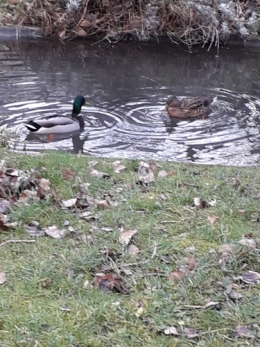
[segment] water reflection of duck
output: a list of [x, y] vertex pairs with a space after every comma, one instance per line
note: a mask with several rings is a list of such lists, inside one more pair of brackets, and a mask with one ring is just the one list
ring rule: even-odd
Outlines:
[[88, 137], [88, 134], [83, 133], [80, 131], [75, 131], [71, 133], [57, 134], [53, 134], [50, 139], [50, 135], [43, 135], [31, 132], [27, 135], [26, 140], [26, 141], [40, 143], [45, 143], [56, 142], [64, 140], [71, 138], [72, 140], [73, 148], [73, 152], [77, 154], [79, 154], [79, 153], [83, 154], [84, 150], [84, 144]]
[[62, 116], [56, 115], [49, 116], [43, 119], [30, 120], [29, 122], [24, 123], [25, 127], [32, 132], [44, 135], [51, 134], [59, 134], [70, 133], [75, 131], [84, 130], [84, 121], [83, 116], [80, 112], [83, 105], [88, 105], [85, 99], [82, 95], [78, 95], [75, 99], [73, 103], [72, 116], [71, 118]]
[[177, 96], [172, 96], [167, 100], [166, 105], [166, 110], [168, 113], [170, 117], [183, 119], [193, 117], [200, 117], [205, 120], [205, 116], [211, 105], [216, 99], [217, 98], [200, 99], [202, 98], [192, 97], [188, 97], [181, 100], [176, 97]]

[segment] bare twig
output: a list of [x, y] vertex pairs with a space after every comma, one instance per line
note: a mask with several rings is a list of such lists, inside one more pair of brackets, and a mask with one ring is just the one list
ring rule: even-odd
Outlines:
[[0, 246], [0, 247], [6, 245], [4, 244], [13, 243], [34, 243], [37, 241], [33, 240], [8, 240], [6, 241], [1, 243]]

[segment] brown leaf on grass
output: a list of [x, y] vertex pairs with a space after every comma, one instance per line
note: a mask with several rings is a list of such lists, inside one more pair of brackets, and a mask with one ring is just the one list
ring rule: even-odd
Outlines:
[[180, 334], [176, 331], [178, 330], [174, 327], [166, 327], [163, 331], [165, 335], [172, 335], [177, 336]]
[[151, 162], [150, 161], [149, 166], [152, 171], [156, 171], [158, 168], [158, 167], [157, 163], [153, 162]]
[[141, 161], [139, 165], [138, 172], [139, 176], [138, 179], [140, 183], [143, 183], [148, 184], [154, 182], [154, 175], [152, 170], [149, 164], [145, 163], [146, 162]]
[[77, 198], [73, 198], [66, 200], [62, 200], [62, 203], [65, 208], [70, 208], [74, 206], [75, 206], [76, 202], [77, 202]]
[[260, 274], [257, 272], [251, 271], [247, 271], [236, 277], [234, 278], [237, 280], [239, 279], [248, 284], [259, 284], [260, 282]]
[[[37, 192], [25, 189], [25, 190], [21, 192], [18, 202], [22, 203], [26, 203], [30, 200], [37, 200], [37, 195], [39, 199], [41, 193], [40, 192], [38, 196], [37, 193]], [[38, 191], [40, 188], [40, 190], [43, 188], [38, 187]], [[44, 196], [44, 194], [43, 192], [41, 196]]]
[[89, 222], [90, 221], [97, 220], [99, 217], [99, 215], [94, 213], [90, 211], [85, 211], [81, 213], [80, 212], [79, 217]]
[[144, 307], [139, 307], [136, 311], [135, 313], [134, 313], [137, 318], [141, 317], [141, 316], [144, 312]]
[[219, 253], [222, 253], [220, 254], [224, 255], [229, 253], [232, 254], [234, 253], [236, 248], [234, 244], [224, 244], [218, 247], [220, 248], [218, 249]]
[[197, 330], [193, 328], [184, 328], [184, 335], [188, 338], [193, 338], [198, 337]]
[[237, 211], [238, 216], [239, 215], [243, 215], [245, 212], [246, 211], [241, 209]]
[[116, 291], [122, 294], [126, 294], [128, 293], [128, 289], [122, 279], [118, 277], [116, 277], [112, 274], [97, 273], [94, 281], [94, 285], [97, 289], [98, 288], [106, 293], [110, 293], [114, 291]]
[[95, 200], [96, 205], [100, 208], [103, 209], [108, 207], [109, 206], [107, 200]]
[[128, 248], [128, 253], [132, 255], [136, 255], [140, 253], [140, 251], [138, 247], [134, 245], [130, 245]]
[[239, 244], [243, 246], [246, 246], [247, 248], [254, 249], [256, 248], [256, 241], [255, 243], [254, 239], [250, 238], [244, 238], [240, 240], [239, 239], [238, 244]]
[[104, 172], [94, 169], [93, 168], [90, 172], [90, 174], [92, 177], [99, 178], [99, 179], [102, 178], [109, 178], [110, 176], [110, 175]]
[[208, 222], [212, 224], [215, 222], [217, 217], [214, 215], [209, 215], [207, 218]]
[[160, 177], [167, 177], [167, 173], [168, 174], [165, 170], [161, 170], [159, 171], [157, 176]]
[[209, 204], [205, 201], [199, 197], [195, 197], [194, 200], [194, 205], [196, 208], [197, 209], [203, 209], [209, 207]]
[[161, 177], [161, 178], [165, 177], [169, 177], [170, 176], [175, 175], [175, 171], [166, 172], [165, 170], [160, 170], [158, 173], [157, 177]]
[[4, 231], [8, 231], [9, 229], [9, 228], [1, 219], [0, 222], [0, 230]]
[[62, 174], [63, 178], [66, 180], [71, 180], [75, 177], [75, 173], [73, 169], [69, 168], [69, 169], [64, 170]]
[[139, 301], [136, 301], [135, 306], [136, 308], [145, 307], [145, 305], [141, 300], [137, 300]]
[[181, 280], [184, 274], [182, 271], [176, 270], [174, 271], [172, 271], [168, 276], [169, 281], [177, 282]]
[[118, 159], [117, 161], [116, 161], [112, 163], [114, 170], [115, 173], [119, 173], [127, 168], [123, 165], [121, 163]]
[[19, 170], [10, 168], [8, 168], [7, 170], [6, 168], [5, 174], [10, 176], [17, 177], [19, 176]]
[[153, 172], [151, 172], [145, 175], [141, 176], [138, 177], [139, 182], [142, 183], [148, 184], [154, 182], [154, 176]]
[[40, 227], [38, 222], [31, 222], [29, 225], [25, 224], [24, 227], [26, 232], [31, 236], [44, 236], [45, 233], [44, 232], [41, 227]]
[[196, 264], [196, 261], [194, 257], [188, 257], [187, 259], [186, 257], [187, 268], [190, 272], [191, 271], [195, 268]]
[[228, 295], [230, 299], [235, 300], [241, 299], [243, 296], [234, 289], [231, 289], [230, 293]]
[[49, 236], [53, 238], [58, 239], [63, 238], [66, 234], [66, 230], [62, 229], [58, 229], [55, 225], [50, 227], [44, 228], [45, 233]]
[[241, 325], [239, 325], [235, 327], [235, 337], [241, 337], [254, 338], [254, 334], [253, 331], [246, 327]]
[[131, 239], [138, 231], [137, 229], [133, 230], [129, 230], [123, 231], [119, 237], [119, 239], [120, 243], [127, 245], [129, 244]]
[[138, 300], [135, 304], [135, 308], [136, 310], [135, 315], [138, 319], [144, 312], [144, 310], [145, 304], [140, 300]]
[[48, 179], [42, 178], [41, 178], [39, 182], [39, 184], [37, 192], [37, 197], [41, 198], [39, 199], [43, 199], [47, 196], [46, 195], [50, 189], [49, 184], [50, 186], [50, 183]]
[[0, 285], [4, 284], [6, 280], [6, 276], [4, 272], [0, 272]]

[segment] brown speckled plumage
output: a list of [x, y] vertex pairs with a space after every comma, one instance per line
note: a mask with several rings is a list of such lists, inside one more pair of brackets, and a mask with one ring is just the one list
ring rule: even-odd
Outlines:
[[167, 100], [166, 105], [166, 110], [168, 113], [170, 117], [177, 118], [185, 119], [186, 118], [197, 117], [201, 117], [204, 119], [205, 115], [213, 101], [213, 98], [203, 99], [195, 97], [188, 97], [181, 100], [179, 100], [177, 96], [172, 96]]

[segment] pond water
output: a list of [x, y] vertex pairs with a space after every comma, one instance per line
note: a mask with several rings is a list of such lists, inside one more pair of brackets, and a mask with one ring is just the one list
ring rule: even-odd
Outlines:
[[[81, 150], [83, 154], [119, 158], [157, 159], [162, 160], [245, 166], [259, 165], [260, 159], [260, 52], [249, 50], [242, 47], [223, 47], [218, 58], [214, 49], [209, 52], [198, 48], [190, 54], [186, 48], [167, 43], [142, 43], [132, 42], [115, 44], [99, 43], [94, 44], [89, 41], [69, 42], [65, 44], [51, 41], [24, 42], [0, 42], [0, 128], [11, 127], [17, 136], [8, 144], [17, 151], [36, 152], [51, 149], [74, 152]], [[78, 94], [83, 94], [92, 106], [82, 108], [85, 120], [85, 129], [83, 133], [55, 136], [52, 142], [48, 142], [48, 138], [29, 135], [22, 122], [54, 113], [70, 115], [73, 99]], [[180, 96], [217, 96], [218, 98], [206, 120], [197, 119], [180, 121], [170, 119], [164, 111], [166, 98], [174, 94]]]

